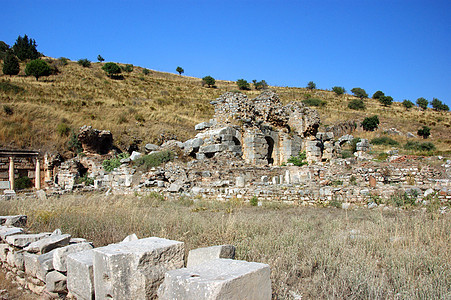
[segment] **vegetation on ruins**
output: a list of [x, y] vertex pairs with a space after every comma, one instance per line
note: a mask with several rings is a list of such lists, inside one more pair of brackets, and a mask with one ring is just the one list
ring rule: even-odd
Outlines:
[[26, 66], [25, 70], [25, 74], [29, 76], [34, 76], [38, 81], [39, 77], [48, 76], [51, 74], [51, 69], [47, 62], [44, 62], [46, 61], [40, 59], [36, 59], [29, 62]]
[[379, 122], [378, 116], [376, 115], [375, 115], [371, 117], [366, 117], [362, 122], [361, 124], [362, 128], [366, 131], [373, 131], [378, 128]]
[[10, 76], [19, 74], [20, 68], [19, 61], [18, 59], [11, 50], [8, 50], [5, 55], [3, 61], [3, 66], [2, 70], [5, 75], [10, 75]]
[[355, 96], [361, 99], [368, 98], [368, 95], [365, 90], [359, 87], [354, 87], [356, 88], [351, 89], [351, 91], [354, 95]]
[[237, 85], [240, 90], [250, 90], [250, 85], [247, 80], [243, 79], [238, 79], [236, 82]]
[[295, 166], [299, 166], [308, 165], [308, 163], [306, 160], [306, 153], [305, 151], [301, 151], [298, 156], [291, 156], [287, 161], [287, 163], [291, 163]]
[[386, 136], [381, 136], [383, 137], [379, 137], [373, 138], [370, 142], [371, 144], [376, 145], [381, 145], [394, 146], [398, 146], [399, 144], [400, 143], [391, 138]]
[[81, 153], [83, 151], [81, 143], [78, 138], [78, 134], [73, 130], [72, 130], [68, 141], [67, 142], [67, 149], [77, 154]]
[[22, 61], [29, 59], [33, 60], [37, 59], [42, 56], [36, 49], [37, 45], [35, 40], [30, 38], [25, 34], [23, 37], [19, 35], [19, 36], [16, 41], [12, 48], [13, 51], [16, 56]]
[[346, 93], [346, 91], [344, 87], [337, 86], [333, 86], [335, 87], [332, 87], [332, 91], [338, 96], [342, 95], [342, 94]]
[[110, 159], [106, 159], [102, 162], [102, 166], [103, 166], [106, 172], [110, 172], [121, 165], [121, 160], [129, 157], [129, 154], [127, 153], [120, 153], [120, 154]]
[[140, 169], [146, 170], [147, 171], [154, 167], [156, 167], [173, 160], [175, 156], [175, 153], [169, 150], [163, 150], [165, 151], [160, 151], [146, 155], [142, 156], [134, 161], [134, 165]]
[[417, 105], [424, 110], [426, 110], [429, 103], [425, 98], [421, 97], [417, 99], [416, 102]]
[[424, 152], [425, 151], [432, 151], [436, 149], [435, 145], [433, 143], [429, 142], [428, 142], [409, 141], [403, 146], [404, 149], [409, 150]]

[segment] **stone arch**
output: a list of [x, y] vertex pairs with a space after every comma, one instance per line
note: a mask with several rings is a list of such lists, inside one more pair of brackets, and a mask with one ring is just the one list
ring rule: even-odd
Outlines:
[[274, 142], [273, 138], [269, 136], [265, 136], [265, 138], [267, 145], [267, 160], [268, 164], [274, 164], [274, 159], [273, 155], [274, 151]]

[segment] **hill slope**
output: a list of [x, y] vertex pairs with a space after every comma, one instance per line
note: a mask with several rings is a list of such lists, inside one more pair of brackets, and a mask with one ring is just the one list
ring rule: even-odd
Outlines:
[[[144, 76], [140, 67], [135, 67], [131, 73], [123, 73], [124, 80], [109, 79], [101, 69], [102, 63], [93, 63], [90, 68], [85, 68], [71, 61], [66, 65], [58, 65], [59, 73], [37, 81], [32, 77], [25, 77], [21, 66], [22, 73], [12, 77], [2, 75], [0, 82], [0, 104], [3, 108], [0, 112], [0, 148], [31, 148], [46, 151], [58, 151], [64, 153], [67, 149], [70, 129], [76, 130], [83, 125], [90, 125], [95, 128], [110, 130], [118, 147], [125, 150], [136, 138], [144, 143], [158, 143], [161, 134], [168, 136], [175, 136], [182, 141], [194, 136], [194, 124], [210, 119], [213, 115], [213, 106], [208, 103], [225, 92], [237, 90], [236, 82], [216, 80], [216, 88], [202, 87], [201, 79], [154, 71]], [[318, 98], [326, 101], [326, 106], [317, 108], [324, 126], [347, 120], [355, 120], [358, 124], [365, 116], [378, 115], [381, 122], [379, 130], [373, 133], [359, 132], [357, 136], [370, 138], [381, 135], [383, 130], [394, 127], [403, 133], [410, 132], [415, 133], [423, 125], [431, 126], [431, 136], [428, 140], [432, 141], [440, 151], [449, 152], [451, 141], [450, 131], [451, 117], [450, 112], [423, 111], [415, 107], [407, 111], [400, 103], [395, 103], [390, 107], [384, 107], [374, 99], [365, 99], [367, 108], [364, 112], [347, 109], [348, 100], [356, 98], [350, 95], [335, 96], [334, 92], [290, 87], [271, 87], [279, 94], [283, 103], [310, 98]], [[258, 95], [259, 90], [243, 91], [251, 99]], [[404, 137], [392, 137], [401, 142], [406, 141]]]

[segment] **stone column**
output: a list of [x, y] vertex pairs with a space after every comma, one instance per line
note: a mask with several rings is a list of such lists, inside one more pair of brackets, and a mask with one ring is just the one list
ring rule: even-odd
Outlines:
[[13, 157], [9, 157], [10, 164], [9, 165], [9, 173], [10, 189], [13, 190], [14, 190], [14, 162]]
[[36, 158], [36, 162], [35, 179], [35, 186], [36, 190], [40, 190], [41, 188], [41, 184], [40, 165], [39, 158]]

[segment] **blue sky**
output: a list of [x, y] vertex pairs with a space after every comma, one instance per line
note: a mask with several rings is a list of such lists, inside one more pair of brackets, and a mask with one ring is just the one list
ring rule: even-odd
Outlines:
[[431, 101], [434, 96], [451, 106], [451, 1], [381, 0], [254, 1], [246, 0], [208, 1], [194, 0], [172, 1], [53, 1], [2, 1], [1, 39], [12, 46], [18, 36], [26, 34], [36, 40], [40, 52], [53, 57], [67, 57], [73, 60], [87, 58], [95, 62], [99, 53], [108, 61], [128, 63], [156, 70], [175, 73], [176, 66], [184, 67], [186, 75], [198, 77], [210, 75], [217, 79], [232, 80], [243, 78], [249, 81], [265, 79], [270, 85], [305, 87], [308, 81], [314, 81], [320, 89], [330, 89], [334, 86], [343, 86], [348, 91], [354, 87], [364, 88], [370, 96], [379, 89], [399, 101], [423, 97]]

